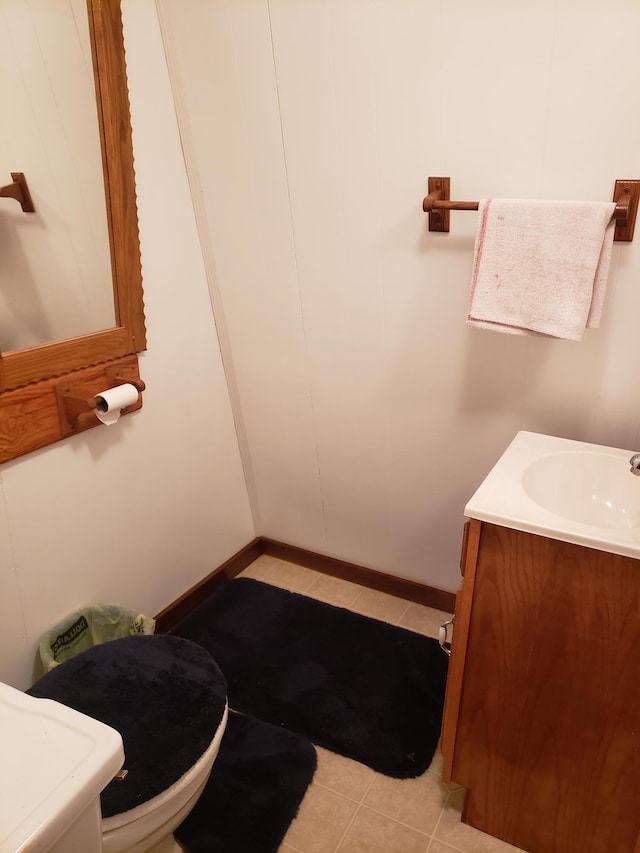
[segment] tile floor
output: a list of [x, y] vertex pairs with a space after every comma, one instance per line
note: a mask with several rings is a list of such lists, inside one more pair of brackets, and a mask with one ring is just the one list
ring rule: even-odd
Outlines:
[[[439, 772], [441, 757], [437, 753], [429, 770], [418, 779], [398, 780], [384, 776], [359, 763], [318, 747], [318, 769], [301, 805], [298, 816], [291, 825], [279, 853], [410, 853], [517, 853], [517, 848], [460, 823], [463, 789], [441, 783]], [[447, 614], [271, 557], [263, 555], [242, 572], [241, 576], [250, 577], [434, 637]]]

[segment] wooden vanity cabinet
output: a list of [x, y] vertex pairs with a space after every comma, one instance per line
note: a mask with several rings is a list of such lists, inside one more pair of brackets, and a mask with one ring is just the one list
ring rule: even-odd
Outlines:
[[470, 519], [466, 524], [461, 566], [463, 579], [456, 601], [455, 621], [442, 732], [443, 778], [467, 788], [463, 821], [531, 853], [640, 853], [640, 561]]

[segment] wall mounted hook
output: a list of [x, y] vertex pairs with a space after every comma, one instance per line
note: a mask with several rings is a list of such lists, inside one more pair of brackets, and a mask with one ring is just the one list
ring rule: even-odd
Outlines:
[[34, 213], [35, 209], [26, 179], [24, 173], [20, 172], [12, 172], [11, 176], [13, 180], [11, 184], [0, 187], [0, 197], [15, 199], [21, 205], [23, 212]]

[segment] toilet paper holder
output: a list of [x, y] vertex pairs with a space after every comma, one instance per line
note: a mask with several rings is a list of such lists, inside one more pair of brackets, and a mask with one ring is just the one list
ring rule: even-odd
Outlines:
[[123, 408], [121, 414], [125, 415], [142, 407], [141, 393], [146, 389], [144, 381], [123, 366], [106, 368], [100, 376], [93, 379], [89, 386], [87, 382], [75, 383], [71, 377], [57, 384], [55, 388], [61, 432], [63, 437], [88, 429], [98, 424], [96, 409], [99, 402], [97, 398], [101, 393], [124, 384], [132, 384], [138, 392], [138, 401]]

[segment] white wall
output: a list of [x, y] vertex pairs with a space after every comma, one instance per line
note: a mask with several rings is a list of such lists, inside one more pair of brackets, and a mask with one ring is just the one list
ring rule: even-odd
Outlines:
[[215, 0], [158, 0], [179, 122], [237, 412], [258, 533], [443, 588], [455, 589], [464, 503], [519, 428], [634, 448], [640, 443], [637, 365], [640, 300], [640, 241], [615, 247], [603, 325], [578, 343], [521, 338], [468, 328], [464, 325], [477, 214], [451, 213], [451, 234], [429, 234], [421, 205], [428, 175], [451, 175], [453, 198], [500, 196], [610, 200], [615, 178], [640, 178], [640, 117], [636, 55], [620, 47], [620, 34], [639, 31], [640, 6], [627, 0], [543, 0], [525, 5], [501, 0], [438, 3], [421, 0]]
[[98, 428], [2, 466], [0, 476], [0, 680], [24, 689], [32, 682], [38, 636], [79, 605], [117, 602], [152, 616], [252, 539], [254, 532], [183, 161], [153, 0], [125, 0], [125, 34], [131, 94], [148, 340], [148, 351], [141, 359], [141, 374], [147, 385], [142, 410], [121, 420], [117, 426]]

